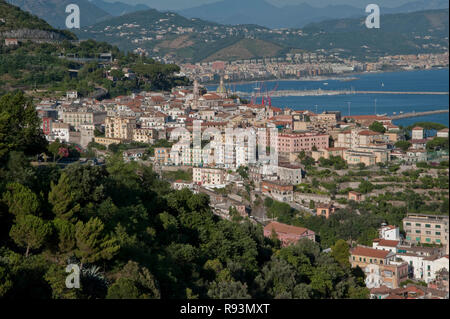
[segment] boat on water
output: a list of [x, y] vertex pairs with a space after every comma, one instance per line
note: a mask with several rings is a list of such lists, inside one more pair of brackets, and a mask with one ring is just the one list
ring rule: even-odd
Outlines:
[[339, 81], [343, 82], [350, 82], [355, 81], [359, 78], [346, 78]]

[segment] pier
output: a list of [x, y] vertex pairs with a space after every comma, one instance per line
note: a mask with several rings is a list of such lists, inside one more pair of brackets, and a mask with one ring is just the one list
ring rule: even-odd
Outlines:
[[449, 109], [441, 109], [443, 110], [438, 110], [419, 112], [414, 112], [406, 113], [395, 115], [387, 116], [392, 120], [394, 120], [406, 118], [420, 117], [423, 116], [436, 114], [449, 113]]

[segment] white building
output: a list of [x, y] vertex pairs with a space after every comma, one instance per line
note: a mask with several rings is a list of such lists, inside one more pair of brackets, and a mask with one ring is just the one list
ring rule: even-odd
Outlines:
[[221, 186], [225, 184], [225, 173], [224, 171], [220, 169], [210, 168], [202, 168], [197, 167], [193, 168], [193, 182], [200, 185], [205, 186]]
[[373, 242], [373, 248], [380, 250], [383, 250], [392, 252], [396, 254], [397, 252], [397, 247], [398, 247], [400, 242], [397, 240], [376, 239], [375, 239]]
[[67, 123], [59, 123], [53, 122], [51, 125], [51, 132], [49, 138], [52, 141], [56, 141], [54, 140], [59, 139], [60, 142], [64, 142], [69, 143], [70, 125]]
[[423, 263], [424, 267], [423, 272], [424, 282], [428, 283], [432, 281], [436, 278], [436, 273], [442, 269], [445, 268], [448, 272], [449, 270], [449, 257], [448, 255], [440, 257], [436, 256], [435, 256], [424, 258]]
[[400, 239], [400, 232], [399, 227], [394, 226], [390, 225], [386, 225], [384, 224], [379, 230], [379, 235], [381, 239], [397, 241], [401, 240]]
[[412, 130], [412, 140], [421, 140], [425, 138], [424, 135], [424, 129], [420, 127], [414, 127]]

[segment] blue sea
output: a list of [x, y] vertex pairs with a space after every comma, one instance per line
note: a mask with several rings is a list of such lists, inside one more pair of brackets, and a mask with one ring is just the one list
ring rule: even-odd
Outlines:
[[[341, 111], [343, 116], [349, 115], [348, 102], [351, 102], [350, 115], [383, 114], [390, 115], [401, 112], [406, 113], [449, 108], [449, 95], [368, 94], [356, 94], [354, 95], [313, 96], [295, 97], [297, 96], [277, 97], [272, 98], [272, 105], [283, 108], [287, 107], [297, 110], [309, 110], [314, 112], [333, 111]], [[265, 81], [263, 91], [271, 91], [278, 83], [278, 90], [315, 90], [319, 89], [330, 90], [383, 91], [412, 92], [449, 92], [449, 70], [447, 69], [377, 73], [366, 73], [347, 76], [358, 79], [348, 82], [337, 80], [305, 81], [300, 80], [286, 81]], [[397, 125], [407, 126], [418, 122], [427, 121], [440, 123], [449, 126], [449, 118], [447, 113], [397, 120], [393, 122]], [[253, 92], [255, 87], [255, 83], [246, 83], [244, 84], [229, 84], [229, 88], [234, 91]], [[214, 91], [217, 86], [212, 86], [207, 89]]]

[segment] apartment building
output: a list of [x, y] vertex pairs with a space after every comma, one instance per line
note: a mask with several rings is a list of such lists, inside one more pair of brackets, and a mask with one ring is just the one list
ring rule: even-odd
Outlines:
[[194, 167], [193, 170], [193, 182], [200, 185], [207, 186], [217, 186], [224, 185], [225, 183], [225, 173], [224, 171], [220, 169], [210, 168], [206, 168]]
[[127, 117], [118, 116], [114, 117], [107, 117], [105, 120], [105, 136], [109, 138], [116, 138], [124, 140], [133, 140], [134, 135], [134, 131], [136, 128], [136, 119], [133, 117]]
[[282, 155], [288, 155], [292, 153], [298, 153], [302, 151], [311, 151], [314, 147], [318, 149], [323, 149], [329, 147], [329, 134], [311, 133], [292, 133], [290, 134], [278, 134], [278, 153]]
[[155, 139], [157, 138], [155, 129], [143, 128], [135, 128], [133, 132], [133, 141], [143, 143], [147, 143], [151, 144], [154, 143]]
[[171, 149], [169, 148], [159, 147], [161, 148], [155, 148], [154, 151], [155, 162], [159, 164], [166, 165], [169, 163]]
[[277, 181], [269, 181], [265, 180], [261, 182], [261, 190], [264, 195], [269, 196], [279, 201], [286, 202], [292, 202], [293, 200], [293, 185], [284, 183]]
[[372, 166], [376, 164], [376, 160], [377, 158], [375, 154], [367, 152], [356, 151], [350, 150], [345, 150], [343, 153], [343, 157], [346, 162], [350, 165], [357, 165], [361, 163], [365, 164], [367, 166]]
[[51, 124], [51, 131], [50, 135], [46, 136], [50, 139], [48, 140], [54, 141], [58, 139], [60, 142], [64, 142], [69, 143], [70, 125], [67, 123], [60, 123], [54, 122], [52, 123]]
[[104, 122], [108, 112], [94, 111], [62, 111], [61, 117], [63, 122], [75, 127], [75, 129], [79, 129], [80, 125], [85, 124], [101, 125]]
[[352, 267], [354, 268], [358, 266], [366, 273], [366, 286], [369, 288], [378, 288], [384, 285], [390, 288], [398, 288], [401, 282], [405, 281], [408, 277], [408, 265], [405, 261], [395, 259], [395, 253], [387, 250], [375, 249], [363, 246], [358, 246], [350, 250], [350, 262]]
[[281, 242], [283, 246], [286, 246], [297, 243], [300, 239], [306, 238], [310, 240], [315, 241], [315, 234], [313, 231], [306, 228], [293, 226], [273, 221], [264, 227], [264, 237], [271, 238], [274, 233]]
[[403, 226], [406, 233], [406, 242], [414, 244], [420, 243], [425, 244], [437, 244], [448, 245], [448, 230], [449, 216], [419, 214], [418, 214], [409, 213], [403, 220]]
[[279, 163], [278, 167], [277, 168], [277, 175], [280, 181], [289, 184], [293, 185], [297, 185], [301, 183], [302, 181], [302, 169], [300, 166], [287, 163]]

